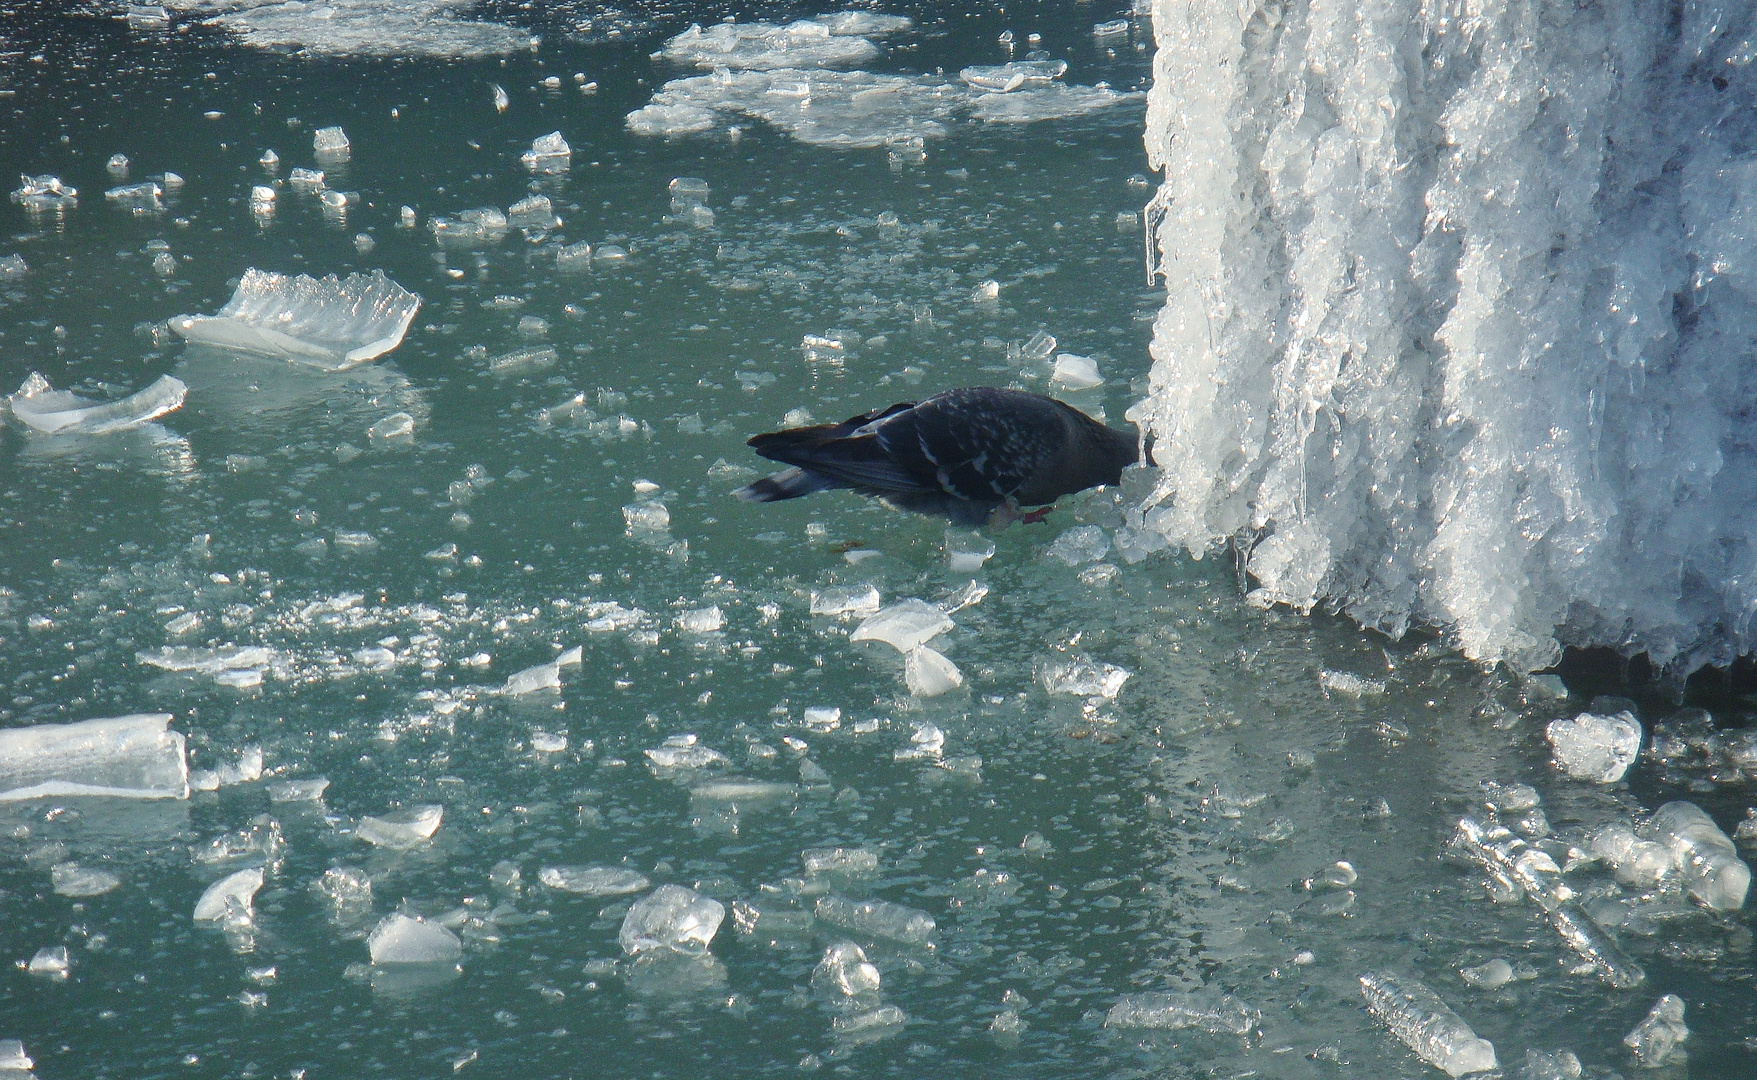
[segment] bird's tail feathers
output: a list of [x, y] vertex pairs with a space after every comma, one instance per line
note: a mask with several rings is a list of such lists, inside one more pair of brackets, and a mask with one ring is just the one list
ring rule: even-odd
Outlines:
[[790, 468], [745, 485], [732, 493], [742, 501], [765, 503], [798, 498], [815, 492], [839, 486], [836, 480], [798, 468]]

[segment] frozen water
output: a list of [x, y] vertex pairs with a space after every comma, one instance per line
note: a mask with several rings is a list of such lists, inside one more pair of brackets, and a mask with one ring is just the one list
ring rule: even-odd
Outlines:
[[1097, 526], [1087, 525], [1064, 530], [1050, 546], [1046, 554], [1070, 566], [1077, 566], [1102, 559], [1110, 549], [1110, 541], [1104, 530]]
[[446, 926], [402, 913], [393, 913], [381, 921], [372, 931], [367, 940], [371, 961], [375, 965], [416, 964], [448, 964], [457, 962], [462, 954], [462, 943], [458, 936]]
[[214, 882], [202, 893], [195, 906], [193, 916], [195, 922], [220, 921], [231, 923], [247, 923], [253, 920], [253, 899], [264, 883], [264, 871], [260, 866], [238, 871]]
[[1421, 1059], [1455, 1077], [1497, 1068], [1496, 1054], [1493, 1045], [1482, 1039], [1430, 989], [1416, 979], [1370, 971], [1360, 977], [1360, 986], [1370, 1012]]
[[[521, 161], [528, 170], [539, 173], [553, 173], [564, 172], [570, 167], [572, 150], [560, 131], [555, 131], [534, 140], [530, 149], [522, 155]], [[499, 108], [504, 109], [500, 102], [504, 97], [504, 91], [496, 103]]]
[[330, 867], [315, 884], [316, 890], [338, 907], [357, 907], [370, 904], [372, 897], [371, 881], [364, 871], [350, 867]]
[[554, 212], [550, 199], [543, 195], [532, 195], [511, 205], [505, 213], [508, 227], [533, 230], [551, 230], [560, 226], [561, 222]]
[[1482, 965], [1461, 969], [1460, 975], [1471, 986], [1481, 989], [1496, 989], [1514, 980], [1513, 967], [1505, 959], [1495, 958]]
[[800, 854], [806, 873], [851, 876], [861, 876], [877, 873], [879, 866], [878, 854], [870, 849], [857, 848], [832, 847], [807, 849]]
[[649, 878], [628, 868], [601, 866], [558, 866], [542, 868], [539, 873], [539, 881], [547, 887], [565, 892], [594, 897], [618, 896], [645, 891], [650, 885]]
[[404, 850], [424, 845], [431, 839], [440, 826], [443, 816], [443, 806], [427, 804], [388, 813], [378, 817], [362, 816], [355, 828], [355, 836], [376, 846], [399, 850]]
[[697, 24], [667, 41], [659, 54], [668, 61], [705, 68], [754, 69], [788, 69], [855, 66], [879, 55], [879, 47], [859, 34], [863, 31], [848, 29], [856, 24], [845, 21], [834, 25], [808, 19], [784, 25], [759, 22], [714, 24], [705, 29]]
[[1065, 74], [1067, 67], [1066, 61], [1056, 60], [1010, 62], [1002, 65], [966, 67], [959, 72], [959, 77], [968, 85], [983, 90], [1006, 93], [1028, 85], [1046, 85]]
[[68, 950], [65, 946], [43, 947], [29, 959], [26, 970], [29, 974], [47, 976], [51, 978], [65, 978], [69, 975], [70, 961]]
[[22, 256], [15, 254], [0, 258], [0, 283], [17, 281], [28, 274], [29, 268]]
[[1660, 998], [1639, 1025], [1625, 1036], [1623, 1042], [1628, 1046], [1640, 1065], [1646, 1068], [1660, 1068], [1681, 1055], [1680, 1044], [1686, 1041], [1690, 1034], [1685, 1022], [1685, 1002], [1675, 995], [1667, 994]]
[[318, 128], [313, 135], [313, 151], [321, 159], [327, 158], [332, 161], [346, 161], [350, 153], [350, 141], [342, 128], [338, 126]]
[[956, 664], [931, 647], [920, 645], [909, 650], [905, 656], [905, 681], [911, 693], [917, 697], [930, 698], [944, 694], [963, 685], [964, 678]]
[[103, 895], [117, 889], [121, 883], [120, 878], [109, 872], [81, 866], [73, 862], [55, 864], [51, 869], [51, 882], [53, 890], [57, 895], [74, 898], [85, 898]]
[[33, 214], [46, 213], [62, 213], [77, 206], [77, 188], [63, 184], [59, 178], [53, 175], [28, 176], [22, 175], [20, 188], [14, 190], [10, 196], [12, 201], [19, 204], [27, 211]]
[[918, 909], [888, 901], [873, 899], [862, 900], [834, 895], [819, 898], [814, 911], [818, 919], [863, 938], [878, 939], [923, 948], [932, 948], [936, 942], [937, 926], [932, 916]]
[[510, 675], [502, 689], [502, 693], [512, 696], [526, 695], [548, 690], [558, 690], [560, 686], [560, 665], [553, 662], [533, 666]]
[[183, 382], [169, 375], [162, 376], [144, 389], [122, 399], [105, 403], [96, 402], [65, 391], [55, 391], [40, 374], [33, 372], [8, 400], [12, 415], [33, 430], [56, 435], [90, 435], [125, 430], [148, 422], [179, 408], [185, 401], [187, 388]]
[[1085, 658], [1055, 660], [1042, 665], [1039, 678], [1050, 693], [1093, 697], [1114, 698], [1133, 673], [1116, 665]]
[[1073, 391], [1088, 390], [1102, 385], [1104, 380], [1098, 369], [1096, 361], [1092, 358], [1073, 354], [1063, 353], [1057, 355], [1051, 377], [1052, 387]]
[[869, 583], [849, 586], [840, 586], [819, 590], [813, 590], [810, 597], [810, 612], [814, 615], [869, 615], [877, 612], [882, 601], [878, 589]]
[[1691, 802], [1675, 801], [1662, 805], [1641, 829], [1642, 835], [1664, 846], [1681, 872], [1685, 887], [1690, 895], [1714, 910], [1736, 911], [1743, 906], [1751, 880], [1750, 868], [1738, 855], [1733, 843], [1706, 813]]
[[318, 7], [304, 0], [223, 0], [198, 6], [225, 11], [205, 21], [227, 31], [242, 44], [259, 49], [296, 52], [311, 56], [425, 57], [453, 60], [512, 53], [534, 48], [535, 39], [528, 31], [502, 24], [456, 18], [477, 5], [471, 0], [330, 0]]
[[687, 633], [696, 634], [705, 634], [717, 632], [725, 626], [725, 618], [723, 612], [716, 604], [708, 607], [686, 610], [679, 614], [676, 620], [677, 627]]
[[1640, 723], [1628, 711], [1613, 715], [1582, 713], [1574, 717], [1554, 720], [1547, 726], [1546, 735], [1552, 747], [1557, 767], [1574, 779], [1603, 783], [1614, 783], [1621, 780], [1638, 755], [1643, 735]]
[[169, 729], [170, 714], [142, 714], [64, 724], [45, 724], [0, 731], [0, 802], [73, 795], [96, 795], [154, 799], [187, 797], [189, 791], [184, 735]]
[[371, 275], [353, 274], [344, 279], [286, 275], [250, 269], [244, 273], [231, 300], [214, 316], [179, 316], [170, 320], [171, 329], [192, 342], [236, 351], [281, 358], [334, 372], [370, 360], [398, 347], [421, 301], [376, 270]]
[[1157, 992], [1126, 995], [1110, 1008], [1105, 1018], [1105, 1026], [1117, 1028], [1170, 1029], [1196, 1028], [1218, 1034], [1246, 1035], [1261, 1021], [1259, 1012], [1230, 995], [1211, 995]]
[[17, 1039], [0, 1039], [0, 1070], [28, 1071], [34, 1068], [34, 1062], [25, 1051], [22, 1041]]
[[623, 951], [631, 956], [655, 950], [662, 950], [696, 956], [706, 953], [724, 917], [725, 909], [721, 903], [684, 886], [667, 883], [632, 905], [623, 920], [618, 939]]
[[707, 747], [695, 745], [691, 736], [669, 738], [666, 745], [642, 751], [654, 766], [665, 769], [699, 769], [713, 765], [729, 763], [727, 757], [722, 753]]
[[274, 655], [271, 649], [259, 646], [228, 646], [210, 647], [188, 646], [166, 646], [156, 650], [137, 652], [135, 657], [140, 663], [172, 672], [199, 674], [219, 678], [230, 672], [265, 669], [273, 662]]
[[918, 599], [910, 598], [886, 606], [860, 623], [850, 635], [850, 641], [881, 641], [905, 654], [954, 627], [954, 623], [941, 608]]
[[843, 997], [851, 998], [876, 995], [881, 986], [881, 976], [877, 967], [870, 963], [861, 947], [854, 942], [844, 941], [829, 945], [811, 976], [812, 985]]
[[321, 801], [330, 783], [329, 779], [318, 777], [306, 779], [277, 780], [267, 785], [267, 792], [271, 803], [296, 803]]

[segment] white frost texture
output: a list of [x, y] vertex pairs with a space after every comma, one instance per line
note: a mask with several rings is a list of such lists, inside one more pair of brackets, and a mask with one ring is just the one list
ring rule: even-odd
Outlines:
[[251, 268], [242, 276], [231, 300], [214, 316], [179, 316], [169, 321], [170, 328], [191, 342], [231, 350], [278, 357], [333, 371], [367, 361], [398, 347], [421, 301], [379, 271], [337, 279], [333, 274], [322, 279], [265, 272]]
[[1757, 69], [1751, 67], [1754, 8], [1729, 2], [1548, 4], [1500, 0], [1300, 0], [1281, 6], [1198, 0], [1155, 0], [1156, 58], [1145, 145], [1165, 180], [1148, 210], [1150, 260], [1168, 290], [1154, 327], [1150, 394], [1129, 413], [1152, 433], [1160, 472], [1130, 525], [1200, 555], [1242, 537], [1260, 602], [1338, 609], [1395, 637], [1413, 623], [1444, 627], [1470, 657], [1530, 670], [1555, 662], [1564, 644], [1606, 644], [1687, 671], [1750, 650], [1757, 602], [1757, 413], [1748, 408], [1757, 307]]

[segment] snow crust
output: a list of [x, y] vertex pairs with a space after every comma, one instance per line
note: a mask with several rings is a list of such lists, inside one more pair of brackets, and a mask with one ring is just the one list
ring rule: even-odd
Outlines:
[[1415, 623], [1444, 627], [1468, 656], [1530, 670], [1555, 662], [1564, 644], [1607, 644], [1687, 671], [1749, 650], [1757, 602], [1756, 417], [1747, 407], [1757, 301], [1756, 77], [1748, 63], [1753, 10], [1719, 2], [1672, 7], [1623, 2], [1549, 7], [1490, 0], [1478, 5], [1401, 0], [1262, 8], [1210, 0], [1154, 2], [1157, 47], [1145, 145], [1164, 182], [1147, 210], [1149, 263], [1167, 289], [1154, 329], [1150, 393], [1128, 414], [1153, 436], [1159, 472], [1129, 524], [1200, 556], [1241, 537], [1259, 603], [1333, 607], [1395, 637]]

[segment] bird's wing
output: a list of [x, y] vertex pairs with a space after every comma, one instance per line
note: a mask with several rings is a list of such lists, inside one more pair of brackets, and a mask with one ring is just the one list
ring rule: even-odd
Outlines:
[[948, 392], [926, 400], [912, 410], [876, 425], [879, 439], [885, 443], [891, 457], [910, 464], [912, 473], [930, 473], [944, 491], [957, 497], [982, 502], [998, 502], [1018, 495], [1043, 469], [1065, 450], [1066, 428], [1054, 402], [1024, 394], [981, 388]]
[[939, 491], [939, 486], [932, 470], [923, 472], [912, 468], [911, 463], [891, 457], [875, 432], [855, 436], [757, 447], [763, 456], [832, 478], [841, 483], [879, 493]]

